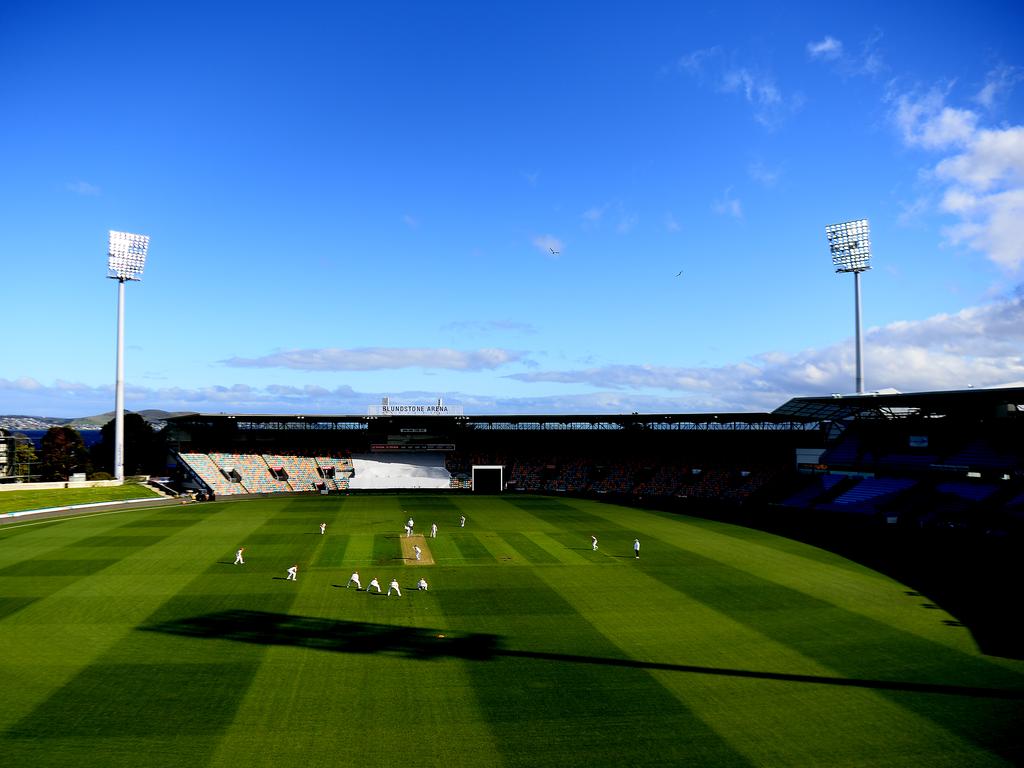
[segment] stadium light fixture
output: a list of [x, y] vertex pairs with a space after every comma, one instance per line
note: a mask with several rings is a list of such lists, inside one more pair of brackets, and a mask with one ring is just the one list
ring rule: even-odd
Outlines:
[[141, 277], [148, 252], [149, 236], [114, 231], [110, 230], [109, 234], [108, 257], [108, 278], [118, 280], [117, 340], [115, 397], [115, 429], [114, 474], [116, 480], [124, 481], [124, 288], [125, 282], [130, 280], [139, 281]]
[[855, 298], [856, 390], [858, 394], [864, 394], [863, 349], [861, 329], [861, 306], [860, 273], [870, 269], [871, 249], [869, 224], [867, 218], [825, 226], [834, 268], [837, 273], [852, 272], [854, 276]]

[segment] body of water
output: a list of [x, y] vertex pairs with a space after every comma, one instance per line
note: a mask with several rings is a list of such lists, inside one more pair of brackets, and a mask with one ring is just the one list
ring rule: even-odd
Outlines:
[[[101, 430], [80, 430], [79, 432], [86, 448], [90, 448], [101, 440], [102, 435]], [[35, 448], [38, 452], [41, 448], [41, 441], [47, 430], [19, 430], [32, 440]]]

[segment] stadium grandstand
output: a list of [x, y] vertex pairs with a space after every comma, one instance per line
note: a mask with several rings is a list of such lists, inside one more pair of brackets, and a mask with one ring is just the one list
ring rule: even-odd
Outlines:
[[179, 484], [214, 496], [408, 489], [577, 495], [690, 511], [692, 507], [792, 510], [856, 517], [886, 525], [977, 527], [1003, 533], [1017, 527], [1024, 516], [1024, 451], [1020, 437], [1024, 408], [1024, 387], [915, 393], [886, 392], [794, 398], [770, 413], [579, 415], [540, 416], [376, 415], [353, 416], [190, 414], [169, 418], [169, 436], [177, 460]]

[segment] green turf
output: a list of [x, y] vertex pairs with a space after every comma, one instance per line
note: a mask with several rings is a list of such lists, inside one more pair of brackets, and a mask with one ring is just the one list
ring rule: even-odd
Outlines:
[[[967, 629], [895, 581], [818, 549], [726, 524], [564, 498], [380, 495], [219, 502], [0, 526], [0, 723], [0, 764], [23, 766], [605, 766], [996, 766], [1024, 762], [1019, 724], [1024, 713], [1024, 663], [980, 655]], [[435, 566], [404, 561], [399, 536], [409, 514], [422, 534], [436, 521], [439, 537], [427, 541]], [[386, 586], [397, 576], [404, 594], [390, 598], [344, 588], [353, 568]], [[284, 581], [286, 567], [299, 563], [298, 582]], [[246, 565], [232, 565], [237, 547], [246, 546]], [[430, 592], [414, 590], [421, 575], [430, 582]], [[642, 541], [642, 559], [633, 557], [633, 537]]]
[[149, 487], [134, 483], [120, 486], [54, 489], [39, 489], [8, 491], [0, 492], [0, 514], [12, 512], [108, 501], [115, 501], [153, 497], [158, 498], [159, 494]]

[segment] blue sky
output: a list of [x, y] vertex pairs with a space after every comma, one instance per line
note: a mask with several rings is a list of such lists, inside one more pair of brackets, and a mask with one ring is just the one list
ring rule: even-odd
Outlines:
[[792, 397], [854, 391], [853, 278], [833, 273], [824, 226], [863, 217], [871, 222], [874, 267], [862, 277], [866, 389], [933, 390], [1024, 382], [1024, 12], [1018, 2], [943, 3], [941, 15], [920, 4], [596, 3], [73, 3], [10, 0], [0, 5], [0, 236], [5, 331], [0, 350], [0, 413], [75, 417], [112, 410], [117, 284], [105, 278], [107, 230], [145, 233], [153, 238], [143, 281], [126, 285], [126, 407], [252, 413], [363, 413], [385, 395], [402, 404], [443, 400], [475, 414], [768, 411]]

